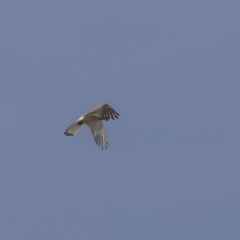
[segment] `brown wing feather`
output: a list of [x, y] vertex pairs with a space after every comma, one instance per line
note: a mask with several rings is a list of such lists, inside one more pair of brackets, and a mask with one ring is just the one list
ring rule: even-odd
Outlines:
[[120, 117], [119, 113], [115, 111], [112, 107], [107, 104], [102, 104], [97, 106], [91, 110], [90, 111], [88, 114], [89, 115], [94, 115], [99, 117], [103, 119], [108, 121], [111, 117], [114, 121], [115, 118], [118, 118], [119, 115]]

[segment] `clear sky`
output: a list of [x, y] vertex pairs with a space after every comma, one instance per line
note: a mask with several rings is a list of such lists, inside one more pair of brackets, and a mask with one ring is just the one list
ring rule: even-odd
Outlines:
[[[0, 167], [0, 240], [7, 240], [169, 240], [214, 240], [239, 239], [240, 233], [240, 41], [240, 1], [230, 0], [203, 0], [119, 1], [93, 0], [86, 1], [0, 0], [0, 104], [1, 108]], [[110, 145], [107, 151], [97, 147], [87, 126], [83, 126], [75, 138], [67, 138], [63, 134], [66, 128], [81, 115], [97, 105], [107, 102], [121, 114], [119, 120], [111, 121], [105, 123]]]

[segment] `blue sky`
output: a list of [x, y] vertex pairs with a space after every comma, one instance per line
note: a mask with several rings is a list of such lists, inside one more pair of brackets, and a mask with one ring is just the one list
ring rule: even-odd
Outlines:
[[[9, 1], [1, 0], [0, 5], [0, 63], [1, 67], [0, 76], [1, 131], [0, 172], [0, 239], [15, 240], [69, 239], [104, 240], [147, 240], [238, 239], [240, 235], [240, 113], [239, 109], [240, 97], [240, 28], [240, 1], [204, 1], [167, 1], [43, 1], [35, 0]], [[106, 152], [97, 147], [87, 126], [82, 127], [78, 135], [67, 139], [63, 134], [66, 128], [82, 114], [104, 101], [108, 103], [120, 113], [120, 119], [105, 123], [110, 145]]]

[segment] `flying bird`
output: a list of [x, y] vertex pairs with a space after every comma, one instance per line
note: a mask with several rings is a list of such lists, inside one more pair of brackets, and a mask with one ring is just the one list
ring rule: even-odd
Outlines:
[[105, 147], [107, 150], [108, 141], [106, 131], [104, 126], [103, 121], [104, 120], [108, 121], [111, 117], [113, 120], [119, 117], [120, 116], [112, 107], [105, 103], [97, 106], [91, 110], [87, 113], [83, 114], [77, 121], [73, 123], [68, 127], [64, 133], [64, 135], [69, 136], [73, 136], [78, 132], [80, 128], [84, 123], [88, 125], [90, 128], [93, 135], [95, 141], [97, 145], [103, 149]]

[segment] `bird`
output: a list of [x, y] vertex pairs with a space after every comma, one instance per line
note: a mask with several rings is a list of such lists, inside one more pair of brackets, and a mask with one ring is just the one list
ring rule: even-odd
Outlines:
[[83, 124], [85, 124], [90, 128], [95, 141], [97, 145], [103, 149], [105, 146], [106, 150], [108, 145], [109, 145], [105, 128], [103, 122], [103, 120], [116, 119], [120, 116], [120, 114], [114, 110], [111, 106], [106, 103], [102, 104], [100, 104], [81, 116], [65, 130], [64, 135], [70, 137], [70, 136], [74, 136], [79, 130]]

